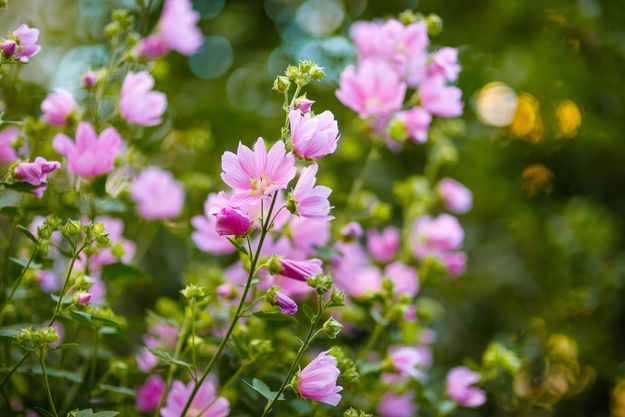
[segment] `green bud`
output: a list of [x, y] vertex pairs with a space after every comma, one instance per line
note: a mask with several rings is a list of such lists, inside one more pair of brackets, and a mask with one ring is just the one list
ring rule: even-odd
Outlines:
[[51, 343], [57, 342], [59, 338], [57, 332], [55, 331], [57, 330], [52, 327], [47, 327], [40, 329], [41, 340], [48, 344]]
[[[277, 287], [271, 287], [271, 288], [267, 290], [265, 295], [265, 299], [271, 306], [275, 306], [277, 304], [276, 297], [277, 292], [278, 294], [279, 288]], [[271, 273], [274, 274], [276, 273]]]
[[74, 285], [80, 290], [87, 290], [93, 286], [95, 282], [93, 279], [83, 273], [79, 274], [74, 281]]
[[314, 80], [318, 81], [322, 80], [325, 76], [326, 75], [322, 67], [316, 66], [318, 65], [313, 65], [309, 72], [310, 77]]
[[304, 73], [308, 73], [314, 65], [310, 60], [304, 60], [299, 62], [299, 71]]
[[292, 195], [289, 195], [286, 205], [287, 210], [291, 213], [297, 215], [297, 203], [294, 199]]
[[290, 81], [288, 77], [284, 76], [277, 76], [277, 77], [274, 82], [273, 86], [273, 90], [274, 90], [280, 93], [284, 93], [289, 89], [290, 85]]
[[274, 275], [280, 273], [283, 269], [282, 264], [281, 266], [280, 262], [282, 258], [280, 256], [274, 255], [267, 261], [267, 268], [270, 274]]
[[333, 288], [332, 292], [330, 296], [330, 305], [334, 307], [344, 306], [345, 294], [343, 291], [336, 289], [338, 288]]
[[74, 236], [79, 234], [81, 230], [81, 222], [78, 220], [74, 220], [68, 219], [65, 225], [63, 226], [62, 233], [67, 236]]
[[122, 377], [127, 373], [128, 369], [128, 365], [124, 361], [118, 360], [114, 360], [111, 364], [109, 369], [113, 375], [119, 377], [117, 378]]
[[187, 287], [180, 291], [183, 296], [188, 300], [195, 299], [195, 300], [199, 300], [205, 297], [204, 287], [198, 286], [194, 284], [188, 284]]
[[395, 141], [401, 143], [405, 142], [408, 136], [408, 132], [404, 122], [397, 118], [393, 118], [389, 124], [389, 130], [388, 130], [390, 138]]
[[443, 22], [441, 18], [437, 15], [435, 14], [430, 14], [426, 17], [426, 21], [428, 30], [428, 35], [433, 36], [435, 36], [441, 33], [443, 29]]
[[521, 368], [521, 361], [515, 352], [506, 348], [503, 344], [496, 342], [491, 342], [484, 353], [482, 360], [484, 367], [490, 369], [503, 369], [513, 376]]
[[415, 13], [414, 11], [407, 9], [399, 14], [398, 18], [404, 25], [408, 25], [414, 23], [424, 20], [425, 17], [420, 13]]
[[299, 74], [299, 70], [298, 67], [291, 65], [287, 67], [287, 69], [285, 71], [285, 76], [291, 81], [295, 81], [295, 80]]
[[362, 410], [358, 410], [352, 407], [351, 407], [345, 411], [343, 415], [343, 417], [372, 417], [372, 415], [366, 413]]
[[325, 335], [330, 339], [335, 339], [342, 329], [343, 325], [332, 317], [331, 317], [324, 323], [322, 328]]
[[333, 279], [331, 275], [320, 275], [322, 274], [314, 276], [307, 278], [307, 285], [315, 289], [319, 295], [322, 295], [329, 291], [333, 283]]
[[119, 35], [121, 33], [122, 29], [122, 28], [119, 22], [115, 21], [114, 21], [110, 23], [104, 28], [104, 33], [106, 37], [110, 39], [115, 37]]
[[125, 251], [122, 244], [120, 243], [116, 243], [118, 244], [113, 245], [111, 251], [112, 255], [117, 258], [121, 258], [124, 256], [125, 252]]
[[392, 212], [392, 207], [388, 204], [379, 202], [373, 206], [371, 210], [371, 215], [374, 220], [383, 223], [390, 219]]
[[34, 338], [32, 326], [27, 328], [24, 328], [19, 330], [16, 336], [16, 339], [19, 345], [27, 345], [33, 342], [33, 336]]

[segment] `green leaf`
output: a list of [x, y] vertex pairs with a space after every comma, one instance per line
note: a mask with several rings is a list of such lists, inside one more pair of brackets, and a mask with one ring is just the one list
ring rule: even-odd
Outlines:
[[237, 242], [233, 239], [229, 237], [227, 237], [228, 239], [231, 243], [237, 250], [243, 254], [248, 255], [248, 253], [247, 249], [239, 243]]
[[[272, 391], [264, 382], [258, 379], [254, 378], [251, 383], [244, 380], [245, 383], [260, 394], [269, 401], [273, 400], [277, 394], [277, 392]], [[284, 396], [282, 393], [278, 399], [279, 400], [284, 400]]]
[[169, 353], [158, 349], [148, 348], [147, 349], [158, 358], [167, 363], [172, 364], [190, 369], [191, 369], [191, 365], [181, 360], [176, 359], [172, 357]]
[[99, 388], [103, 390], [112, 392], [120, 394], [132, 396], [134, 397], [135, 395], [135, 391], [127, 387], [111, 386], [113, 385], [104, 384], [100, 384]]
[[20, 192], [31, 192], [35, 189], [45, 185], [45, 183], [42, 183], [38, 185], [34, 185], [27, 182], [19, 181], [11, 183], [7, 182], [1, 182], [0, 184], [9, 189]]
[[95, 205], [98, 210], [99, 211], [107, 213], [120, 213], [124, 212], [127, 208], [124, 202], [119, 200], [111, 199], [107, 199], [95, 198]]
[[31, 233], [29, 229], [22, 225], [17, 225], [17, 230], [19, 231], [23, 234], [28, 238], [34, 242], [37, 242], [37, 238]]
[[101, 411], [94, 414], [93, 413], [93, 417], [114, 417], [119, 415], [120, 413], [116, 411]]
[[0, 214], [10, 216], [15, 216], [19, 215], [19, 209], [18, 207], [10, 206], [5, 206], [1, 208], [0, 209]]
[[284, 322], [295, 321], [294, 317], [290, 315], [286, 315], [280, 312], [271, 312], [259, 311], [252, 314], [254, 316], [260, 319], [270, 321], [280, 322]]
[[92, 326], [93, 322], [92, 320], [92, 316], [90, 314], [83, 311], [74, 310], [69, 312], [70, 317], [75, 321], [81, 324], [88, 326]]
[[[67, 295], [63, 297], [62, 305], [63, 304], [69, 304], [73, 302], [73, 298], [71, 295]], [[58, 303], [60, 298], [58, 295], [52, 294], [51, 295], [52, 300]]]
[[[10, 260], [14, 263], [22, 267], [22, 268], [26, 268], [27, 263], [28, 265], [28, 260], [24, 259], [17, 258], [11, 257]], [[29, 266], [30, 269], [38, 269], [42, 266], [41, 265], [31, 261], [30, 265]]]
[[[83, 383], [82, 377], [79, 373], [75, 372], [58, 369], [54, 368], [46, 367], [46, 372], [49, 377], [53, 377], [65, 379], [77, 383]], [[36, 375], [42, 375], [42, 371], [40, 365], [36, 365], [29, 370]]]
[[50, 351], [54, 351], [63, 350], [67, 349], [76, 348], [80, 346], [78, 343], [64, 343], [54, 348], [50, 349]]
[[130, 281], [135, 280], [141, 280], [146, 279], [146, 274], [141, 270], [133, 266], [118, 262], [118, 263], [109, 264], [102, 267], [102, 273], [103, 279], [107, 280], [116, 279], [122, 279]]
[[359, 367], [359, 370], [361, 375], [365, 375], [371, 373], [375, 373], [381, 371], [384, 367], [384, 366], [383, 362], [375, 362], [371, 363], [366, 363]]
[[309, 320], [312, 323], [314, 321], [314, 317], [315, 315], [313, 311], [309, 305], [305, 304], [303, 304], [302, 309], [305, 315]]

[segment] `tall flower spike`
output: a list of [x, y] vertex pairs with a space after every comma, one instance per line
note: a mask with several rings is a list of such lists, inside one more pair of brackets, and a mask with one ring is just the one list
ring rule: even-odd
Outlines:
[[315, 185], [316, 181], [316, 175], [318, 168], [317, 163], [302, 169], [299, 179], [293, 191], [288, 203], [289, 210], [301, 217], [326, 221], [333, 219], [329, 214], [331, 207], [328, 198], [332, 191], [329, 187]]
[[285, 189], [296, 174], [295, 159], [293, 153], [286, 153], [285, 146], [282, 141], [276, 142], [267, 153], [265, 142], [262, 138], [258, 138], [253, 151], [240, 143], [236, 154], [229, 152], [225, 152], [222, 157], [222, 172], [221, 177], [225, 183], [232, 187], [234, 194], [231, 200], [231, 205], [256, 204], [262, 199], [270, 197], [277, 190]]

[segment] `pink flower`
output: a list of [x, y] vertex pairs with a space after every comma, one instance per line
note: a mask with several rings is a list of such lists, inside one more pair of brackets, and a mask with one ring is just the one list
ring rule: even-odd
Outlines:
[[15, 167], [15, 175], [24, 181], [38, 187], [32, 190], [33, 193], [37, 195], [40, 199], [47, 187], [46, 180], [47, 174], [52, 172], [61, 167], [60, 163], [56, 161], [48, 161], [42, 157], [37, 157], [34, 162], [27, 162], [21, 163]]
[[420, 107], [414, 107], [409, 110], [397, 113], [394, 117], [403, 123], [410, 139], [417, 143], [424, 143], [427, 139], [428, 132], [432, 117], [427, 111]]
[[7, 57], [11, 57], [12, 56], [16, 53], [17, 49], [17, 44], [15, 41], [11, 40], [6, 40], [1, 43], [0, 44], [0, 50], [1, 48], [3, 54]]
[[230, 207], [214, 208], [208, 212], [216, 218], [215, 226], [215, 230], [219, 236], [244, 236], [249, 230], [251, 225], [251, 221], [245, 212], [239, 208], [228, 206]]
[[335, 276], [339, 288], [343, 289], [351, 296], [357, 298], [365, 298], [379, 293], [382, 289], [382, 275], [380, 270], [375, 267], [368, 266], [359, 268], [358, 269], [348, 270], [346, 275]]
[[428, 78], [422, 82], [419, 88], [419, 94], [422, 101], [422, 105], [428, 112], [437, 116], [448, 118], [460, 116], [463, 110], [463, 104], [461, 99], [462, 93], [459, 88], [446, 85], [445, 77], [438, 75], [433, 77]]
[[450, 276], [455, 277], [459, 276], [464, 274], [466, 270], [467, 256], [464, 252], [456, 252], [443, 255], [442, 260]]
[[395, 291], [398, 294], [406, 294], [413, 297], [419, 292], [419, 280], [417, 272], [414, 268], [408, 266], [401, 262], [397, 261], [387, 266], [384, 271], [384, 276], [388, 277], [393, 282]]
[[148, 372], [157, 365], [159, 361], [157, 357], [153, 354], [146, 348], [142, 348], [140, 352], [135, 357], [138, 369], [144, 373]]
[[398, 395], [391, 393], [386, 393], [381, 397], [380, 402], [377, 408], [378, 413], [383, 417], [411, 417], [417, 415], [418, 411], [418, 407], [414, 403], [414, 392], [410, 391], [402, 395]]
[[151, 375], [146, 381], [144, 385], [136, 388], [136, 405], [137, 411], [144, 413], [153, 412], [158, 405], [163, 392], [165, 388], [165, 381], [158, 375]]
[[413, 227], [412, 242], [412, 248], [417, 259], [421, 259], [428, 255], [435, 255], [459, 249], [462, 244], [464, 237], [464, 232], [460, 224], [456, 218], [447, 214], [442, 214], [435, 218], [427, 216], [422, 216], [416, 220]]
[[432, 54], [431, 61], [427, 68], [427, 74], [429, 78], [436, 75], [442, 75], [447, 81], [456, 81], [461, 70], [461, 66], [457, 63], [458, 57], [458, 53], [457, 49], [449, 47], [445, 47]]
[[438, 192], [443, 201], [447, 209], [455, 213], [461, 214], [466, 213], [471, 210], [473, 202], [473, 195], [470, 190], [460, 183], [450, 178], [443, 178], [438, 185]]
[[17, 153], [13, 147], [13, 143], [23, 134], [20, 128], [14, 127], [10, 127], [5, 129], [0, 132], [0, 163], [11, 163], [17, 161], [18, 157]]
[[486, 393], [482, 390], [474, 387], [471, 385], [481, 380], [481, 376], [480, 375], [463, 366], [452, 368], [447, 375], [447, 393], [455, 402], [462, 406], [469, 407], [478, 407], [486, 402]]
[[98, 80], [98, 77], [96, 72], [91, 70], [89, 70], [82, 75], [81, 79], [81, 83], [83, 87], [84, 88], [89, 89], [95, 86]]
[[178, 330], [174, 327], [168, 324], [164, 323], [158, 323], [149, 327], [148, 331], [152, 342], [156, 342], [151, 347], [164, 346], [169, 348], [174, 349], [177, 342], [178, 336]]
[[382, 61], [367, 60], [356, 68], [352, 66], [347, 67], [340, 76], [340, 85], [336, 93], [337, 98], [346, 106], [358, 113], [361, 119], [384, 116], [401, 109], [406, 90], [406, 84], [400, 81], [399, 77], [389, 65]]
[[367, 248], [372, 257], [379, 262], [385, 263], [394, 259], [399, 249], [400, 241], [400, 237], [399, 230], [394, 227], [388, 227], [381, 232], [381, 233], [374, 229], [370, 229], [367, 234]]
[[204, 204], [204, 215], [199, 215], [192, 218], [191, 222], [195, 230], [192, 235], [192, 239], [197, 247], [202, 251], [219, 255], [232, 253], [235, 249], [225, 236], [220, 236], [216, 231], [216, 217], [209, 213], [214, 207], [225, 207], [229, 205], [229, 197], [223, 191], [218, 194], [210, 194]]
[[294, 246], [305, 254], [310, 255], [316, 253], [315, 246], [319, 247], [327, 244], [330, 239], [330, 226], [329, 222], [293, 216], [290, 221], [289, 227], [291, 234], [291, 240]]
[[158, 25], [157, 33], [154, 34], [141, 41], [137, 46], [137, 50], [140, 55], [149, 58], [156, 58], [161, 56], [173, 49], [184, 55], [191, 55], [197, 53], [203, 43], [203, 36], [197, 25], [200, 19], [200, 14], [193, 10], [190, 0], [166, 0], [163, 9]]
[[62, 284], [62, 278], [54, 272], [47, 270], [36, 270], [36, 277], [42, 291], [46, 293], [52, 293], [60, 289]]
[[343, 388], [336, 385], [337, 379], [340, 374], [337, 364], [337, 360], [334, 356], [328, 355], [329, 350], [321, 353], [302, 370], [297, 374], [297, 383], [296, 388], [301, 396], [308, 399], [325, 403], [334, 406], [338, 405], [341, 399], [340, 393]]
[[21, 24], [13, 33], [12, 38], [18, 40], [18, 47], [14, 57], [22, 62], [28, 62], [29, 58], [36, 55], [41, 50], [41, 46], [37, 44], [39, 33], [39, 29], [31, 28], [25, 24]]
[[334, 217], [328, 215], [331, 208], [328, 198], [332, 191], [330, 188], [323, 186], [315, 186], [318, 167], [316, 163], [302, 169], [297, 183], [292, 193], [291, 200], [294, 206], [294, 212], [299, 216], [312, 219], [329, 221]]
[[311, 117], [310, 113], [303, 114], [298, 110], [290, 110], [289, 117], [292, 143], [296, 154], [303, 158], [310, 159], [319, 159], [329, 154], [333, 153], [336, 149], [339, 136], [338, 126], [331, 111], [325, 111], [319, 115]]
[[[124, 227], [124, 223], [121, 219], [105, 216], [95, 217], [94, 221], [103, 225], [108, 234], [112, 245], [121, 245], [124, 253], [121, 259], [113, 255], [112, 248], [102, 248], [99, 252], [88, 257], [89, 267], [91, 272], [98, 271], [103, 266], [117, 262], [130, 263], [136, 251], [136, 246], [134, 242], [123, 237]], [[81, 253], [81, 261], [86, 264], [87, 262], [87, 255], [83, 258]], [[88, 222], [87, 218], [82, 221]]]
[[221, 176], [224, 182], [232, 188], [235, 194], [232, 198], [232, 204], [239, 205], [245, 203], [256, 204], [260, 199], [270, 197], [277, 190], [285, 189], [296, 174], [295, 157], [290, 153], [286, 153], [285, 146], [282, 141], [276, 142], [268, 152], [263, 139], [258, 138], [253, 151], [240, 143], [236, 155], [231, 152], [225, 152], [222, 157], [222, 172]]
[[279, 273], [282, 276], [300, 281], [306, 281], [308, 278], [322, 273], [322, 261], [319, 259], [312, 259], [299, 261], [288, 259], [280, 259], [280, 265], [282, 268]]
[[[215, 384], [209, 378], [201, 385], [188, 410], [186, 416], [219, 417], [225, 417], [229, 414], [230, 408], [229, 401], [225, 398], [215, 396], [217, 395]], [[186, 385], [176, 379], [167, 395], [166, 406], [160, 410], [161, 417], [180, 417], [185, 405], [193, 390], [194, 384], [192, 380]]]
[[90, 303], [92, 299], [92, 294], [88, 292], [80, 292], [76, 297], [76, 304], [82, 305], [86, 305]]
[[120, 113], [125, 120], [131, 123], [146, 126], [152, 126], [162, 123], [161, 117], [167, 108], [167, 99], [165, 94], [161, 92], [152, 91], [154, 84], [154, 79], [147, 71], [143, 71], [136, 73], [130, 71], [126, 76], [122, 85], [120, 97]]
[[131, 183], [130, 190], [132, 198], [137, 205], [137, 209], [140, 215], [146, 219], [160, 219], [177, 217], [182, 210], [185, 196], [181, 185], [176, 181], [171, 173], [156, 167], [148, 167], [142, 171], [140, 175]]
[[121, 151], [123, 146], [123, 142], [118, 132], [112, 127], [106, 128], [98, 137], [92, 125], [86, 122], [82, 122], [78, 126], [76, 133], [76, 142], [74, 143], [70, 138], [63, 134], [59, 134], [54, 138], [53, 145], [54, 149], [66, 157], [69, 171], [84, 177], [93, 177], [113, 170], [115, 158]]
[[314, 102], [313, 100], [308, 100], [305, 96], [301, 96], [295, 100], [293, 107], [295, 109], [300, 110], [301, 113], [308, 113], [311, 109]]
[[76, 107], [76, 103], [72, 95], [64, 89], [56, 89], [46, 97], [41, 104], [41, 109], [43, 113], [43, 120], [47, 123], [59, 126], [66, 126], [68, 118], [72, 115]]
[[424, 378], [424, 374], [422, 370], [418, 369], [418, 367], [422, 367], [428, 364], [428, 358], [424, 357], [423, 353], [420, 349], [416, 348], [401, 346], [395, 346], [388, 349], [393, 366], [400, 376], [420, 379]]
[[285, 294], [281, 292], [278, 292], [275, 294], [276, 304], [280, 309], [283, 314], [287, 314], [292, 315], [297, 313], [298, 307], [296, 303], [289, 297]]
[[342, 237], [347, 238], [352, 238], [350, 239], [361, 237], [363, 234], [363, 229], [361, 225], [359, 223], [355, 222], [350, 222], [341, 229], [340, 233]]

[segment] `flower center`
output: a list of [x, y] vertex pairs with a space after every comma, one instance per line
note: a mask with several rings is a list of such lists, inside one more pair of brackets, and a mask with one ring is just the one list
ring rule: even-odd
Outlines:
[[273, 183], [269, 181], [268, 180], [266, 176], [263, 176], [259, 179], [252, 179], [251, 182], [255, 189], [254, 191], [253, 189], [253, 194], [261, 195], [265, 194], [267, 189], [273, 185]]

